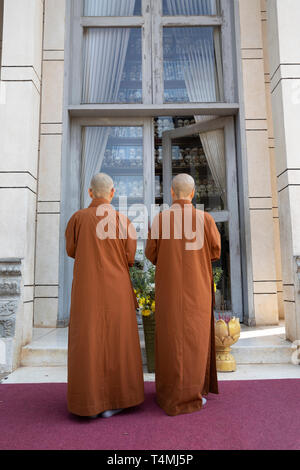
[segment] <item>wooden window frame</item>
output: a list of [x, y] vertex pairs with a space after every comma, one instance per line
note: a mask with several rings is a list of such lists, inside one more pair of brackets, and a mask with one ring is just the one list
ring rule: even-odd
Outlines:
[[[238, 172], [240, 180], [239, 195], [240, 209], [242, 213], [242, 260], [248, 258], [242, 264], [243, 279], [244, 319], [254, 325], [251, 250], [251, 239], [249, 229], [250, 221], [248, 197], [247, 160], [244, 131], [244, 109], [242, 99], [242, 73], [240, 63], [239, 14], [238, 0], [220, 0], [220, 12], [218, 17], [198, 17], [164, 16], [154, 19], [153, 10], [158, 9], [158, 0], [142, 0], [142, 16], [126, 17], [83, 17], [83, 0], [66, 0], [66, 18], [65, 71], [63, 125], [61, 217], [60, 227], [59, 300], [59, 308], [57, 326], [66, 326], [68, 322], [68, 309], [66, 300], [70, 293], [65, 287], [69, 287], [68, 280], [72, 272], [70, 260], [66, 261], [64, 238], [65, 226], [71, 214], [78, 208], [76, 190], [70, 187], [71, 175], [78, 175], [78, 162], [73, 153], [75, 147], [82, 144], [78, 140], [78, 132], [74, 134], [73, 126], [88, 125], [103, 118], [127, 118], [136, 119], [160, 116], [200, 115], [223, 116], [235, 116], [235, 131], [237, 142], [237, 156], [239, 163]], [[155, 70], [159, 57], [150, 58], [152, 54], [144, 54], [154, 47], [162, 54], [162, 47], [158, 48], [160, 34], [158, 30], [165, 26], [219, 26], [221, 30], [223, 73], [224, 103], [162, 103], [163, 87], [158, 90], [163, 78], [163, 68]], [[82, 58], [83, 38], [82, 29], [89, 26], [108, 27], [142, 27], [143, 104], [81, 104], [82, 82]], [[152, 156], [145, 171], [153, 173], [154, 157]], [[153, 150], [153, 131], [147, 138]], [[154, 196], [154, 181], [151, 180], [152, 190]]]
[[[116, 27], [141, 28], [142, 40], [142, 107], [146, 108], [150, 105], [163, 105], [167, 111], [173, 103], [164, 103], [163, 56], [163, 27], [219, 26], [221, 30], [221, 46], [223, 69], [223, 90], [224, 100], [222, 104], [234, 103], [233, 79], [232, 81], [233, 68], [232, 22], [230, 5], [227, 0], [220, 0], [220, 14], [215, 16], [162, 16], [162, 0], [142, 0], [142, 15], [127, 17], [89, 17], [83, 16], [83, 0], [72, 0], [70, 5], [71, 19], [71, 72], [70, 77], [76, 77], [76, 80], [69, 80], [70, 94], [69, 109], [72, 113], [74, 106], [85, 112], [89, 109], [91, 105], [81, 103], [83, 76], [83, 28], [98, 27], [105, 28]], [[103, 111], [103, 105], [105, 110], [108, 106], [100, 103], [93, 105], [93, 110]], [[126, 103], [127, 107], [131, 108], [135, 105]], [[191, 103], [200, 105], [204, 103]], [[153, 51], [150, 55], [149, 50]]]

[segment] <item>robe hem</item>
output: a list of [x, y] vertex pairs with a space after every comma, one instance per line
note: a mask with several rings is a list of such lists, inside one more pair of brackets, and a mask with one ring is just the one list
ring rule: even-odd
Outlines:
[[122, 401], [111, 402], [107, 402], [107, 404], [102, 404], [97, 406], [89, 407], [78, 407], [75, 405], [73, 405], [68, 402], [68, 411], [73, 414], [80, 416], [84, 416], [86, 417], [96, 415], [108, 410], [134, 407], [139, 405], [144, 402], [144, 396], [131, 401], [126, 400]]
[[202, 401], [197, 404], [185, 406], [184, 405], [180, 406], [171, 407], [165, 406], [160, 402], [157, 399], [157, 403], [163, 410], [169, 416], [176, 416], [182, 414], [187, 414], [199, 411], [203, 408], [202, 403]]

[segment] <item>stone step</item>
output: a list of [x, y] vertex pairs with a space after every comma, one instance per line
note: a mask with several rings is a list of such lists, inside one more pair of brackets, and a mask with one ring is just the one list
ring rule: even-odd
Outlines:
[[236, 360], [237, 364], [280, 364], [291, 363], [293, 350], [292, 347], [292, 343], [285, 338], [285, 331], [284, 322], [279, 325], [268, 327], [252, 327], [242, 326], [241, 335], [237, 343], [232, 346], [232, 352]]
[[[285, 332], [283, 326], [251, 328], [243, 326], [240, 339], [236, 344], [232, 346], [232, 352], [236, 360], [237, 364], [284, 364], [291, 363], [292, 350], [292, 343], [285, 339]], [[60, 329], [34, 329], [33, 341], [22, 349], [21, 362], [21, 366], [62, 366], [67, 364], [67, 328]], [[146, 365], [146, 357], [143, 330], [139, 329], [140, 338], [143, 360], [143, 364]]]
[[[35, 328], [32, 342], [22, 348], [21, 357], [21, 366], [38, 366], [40, 367], [45, 366], [65, 366], [67, 363], [67, 339], [68, 329], [66, 328], [51, 329], [41, 328]], [[139, 332], [143, 364], [145, 366], [147, 362], [146, 357], [143, 329], [139, 328]]]

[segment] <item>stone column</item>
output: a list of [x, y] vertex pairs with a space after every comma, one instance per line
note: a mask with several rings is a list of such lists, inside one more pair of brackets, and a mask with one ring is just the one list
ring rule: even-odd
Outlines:
[[254, 299], [255, 321], [256, 325], [270, 325], [278, 323], [278, 307], [276, 263], [273, 212], [273, 200], [272, 196], [270, 159], [268, 139], [268, 130], [264, 67], [261, 0], [239, 0], [241, 39], [241, 51], [244, 95], [245, 121], [247, 149], [250, 217], [253, 273]]
[[279, 319], [283, 320], [284, 318], [283, 291], [282, 278], [282, 266], [281, 255], [280, 236], [279, 225], [278, 204], [277, 181], [275, 159], [274, 136], [273, 118], [272, 114], [271, 97], [271, 91], [270, 74], [268, 48], [267, 29], [268, 23], [267, 23], [266, 0], [261, 0], [261, 18], [262, 30], [263, 48], [264, 66], [265, 86], [266, 100], [267, 118], [268, 138], [268, 142], [270, 162], [271, 178], [272, 200], [272, 206], [274, 229], [275, 255], [276, 271], [277, 297], [278, 305]]
[[4, 4], [3, 0], [0, 0], [0, 63], [1, 65], [2, 48], [2, 41], [3, 23], [3, 8]]
[[37, 170], [39, 139], [39, 125], [40, 103], [43, 2], [39, 0], [5, 0], [3, 15], [3, 35], [1, 73], [1, 95], [6, 98], [0, 102], [0, 139], [1, 145], [0, 154], [0, 218], [1, 222], [0, 241], [0, 259], [14, 258], [22, 259], [22, 278], [21, 282], [22, 304], [16, 316], [16, 323], [13, 359], [10, 363], [13, 368], [17, 366], [20, 347], [31, 340], [33, 315], [34, 271]]
[[61, 182], [62, 125], [63, 103], [65, 15], [65, 0], [45, 0], [43, 51], [42, 73], [43, 77], [42, 85], [40, 149], [38, 180], [37, 240], [34, 315], [34, 327], [57, 327], [58, 302], [59, 241], [60, 204]]
[[300, 170], [299, 147], [300, 113], [300, 0], [267, 0], [268, 37], [272, 106], [274, 126], [275, 148], [280, 233], [282, 261], [284, 306], [287, 338], [293, 341], [300, 339], [300, 289], [297, 264], [300, 254]]

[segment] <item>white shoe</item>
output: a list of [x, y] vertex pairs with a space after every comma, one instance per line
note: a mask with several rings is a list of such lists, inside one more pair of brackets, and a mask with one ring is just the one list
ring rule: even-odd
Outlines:
[[118, 413], [119, 413], [124, 409], [116, 409], [114, 410], [108, 410], [102, 413], [101, 412], [101, 417], [105, 418], [109, 418], [113, 416]]
[[206, 405], [207, 401], [207, 399], [203, 397], [202, 398], [202, 407], [204, 407]]

